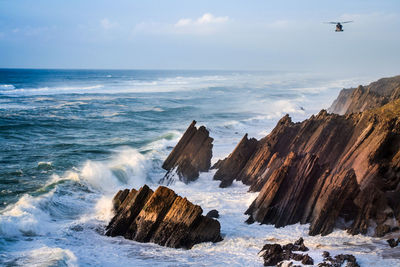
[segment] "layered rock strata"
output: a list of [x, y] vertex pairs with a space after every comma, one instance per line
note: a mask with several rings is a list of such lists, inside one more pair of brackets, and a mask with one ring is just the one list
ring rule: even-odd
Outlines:
[[[250, 216], [249, 221], [273, 224], [278, 227], [296, 223], [310, 223], [310, 235], [326, 235], [332, 231], [339, 217], [354, 222], [347, 228], [351, 234], [366, 233], [373, 219], [376, 224], [376, 236], [397, 229], [400, 219], [400, 99], [382, 107], [344, 116], [329, 114], [324, 110], [309, 119], [299, 123], [293, 123], [288, 115], [282, 118], [270, 134], [257, 142], [255, 148], [238, 145], [234, 152], [220, 164], [215, 178], [229, 184], [235, 179], [249, 185], [251, 191], [261, 191], [246, 212]], [[253, 151], [249, 157], [242, 151]], [[246, 135], [240, 143], [247, 142]], [[226, 174], [222, 179], [217, 173]], [[242, 159], [238, 165], [238, 158]]]
[[210, 137], [207, 129], [203, 126], [199, 127], [198, 129], [195, 127], [196, 121], [193, 121], [177, 144], [164, 162], [162, 168], [168, 171], [160, 183], [169, 184], [172, 176], [176, 173], [183, 182], [188, 183], [195, 180], [199, 177], [199, 173], [208, 171], [210, 169], [212, 156], [213, 138]]
[[384, 78], [372, 83], [367, 86], [359, 86], [358, 88], [344, 89], [341, 91], [337, 99], [333, 102], [332, 106], [328, 110], [329, 112], [336, 113], [341, 115], [345, 114], [349, 114], [357, 112], [361, 112], [366, 110], [382, 106], [390, 102], [400, 98], [400, 76], [397, 76], [389, 78]]
[[134, 189], [129, 190], [127, 189], [119, 191], [115, 196], [113, 200], [113, 204], [115, 215], [106, 228], [106, 236], [122, 236], [126, 238], [140, 242], [150, 242], [169, 247], [190, 249], [193, 245], [203, 242], [217, 242], [222, 240], [220, 233], [220, 225], [218, 221], [202, 215], [203, 210], [200, 206], [192, 204], [190, 201], [175, 194], [173, 190], [163, 186], [158, 187], [154, 192], [146, 185], [137, 191]]

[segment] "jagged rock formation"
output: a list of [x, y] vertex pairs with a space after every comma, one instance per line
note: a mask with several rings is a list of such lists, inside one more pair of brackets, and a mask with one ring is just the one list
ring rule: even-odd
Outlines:
[[323, 257], [323, 262], [318, 264], [317, 266], [320, 267], [340, 267], [344, 265], [346, 263], [345, 267], [360, 267], [358, 263], [357, 262], [356, 257], [350, 254], [340, 254], [333, 257], [331, 257], [329, 252], [325, 251], [324, 251], [322, 255]]
[[231, 168], [237, 164], [235, 153], [240, 144], [231, 155], [220, 164], [218, 172], [228, 174], [229, 180], [237, 179], [250, 186], [250, 191], [260, 191], [258, 196], [245, 213], [250, 215], [249, 222], [255, 221], [272, 224], [278, 227], [296, 223], [310, 223], [310, 235], [329, 234], [333, 229], [338, 218], [342, 217], [346, 220], [354, 220], [348, 229], [351, 234], [366, 233], [372, 219], [377, 223], [376, 234], [396, 229], [400, 221], [400, 102], [399, 99], [380, 108], [343, 116], [328, 113], [324, 110], [317, 115], [300, 123], [293, 123], [288, 115], [282, 118], [270, 134], [258, 142], [254, 151], [249, 157], [243, 157], [239, 168]]
[[113, 204], [115, 215], [106, 228], [106, 235], [111, 236], [123, 236], [128, 239], [134, 240], [140, 242], [152, 242], [164, 246], [189, 249], [195, 244], [203, 242], [217, 242], [222, 240], [220, 233], [220, 225], [218, 221], [202, 215], [203, 209], [199, 206], [193, 204], [186, 199], [176, 195], [171, 189], [163, 186], [158, 187], [154, 192], [146, 185], [137, 191], [134, 189], [129, 190], [127, 189], [119, 191], [114, 197]]
[[278, 266], [279, 263], [283, 261], [293, 260], [297, 261], [301, 261], [302, 264], [307, 265], [313, 265], [314, 263], [313, 259], [307, 254], [292, 253], [295, 251], [300, 251], [304, 252], [309, 250], [304, 244], [303, 238], [301, 238], [294, 243], [289, 243], [285, 245], [281, 246], [280, 244], [265, 244], [260, 252], [264, 260], [264, 266]]
[[214, 180], [221, 180], [220, 187], [224, 188], [231, 185], [235, 177], [238, 177], [238, 174], [243, 168], [251, 156], [254, 152], [257, 146], [258, 142], [255, 138], [248, 139], [247, 134], [246, 134], [239, 143], [231, 154], [225, 160], [219, 161], [212, 167], [218, 169], [214, 176]]
[[382, 106], [390, 102], [400, 98], [400, 76], [396, 76], [389, 78], [384, 78], [372, 83], [365, 87], [360, 85], [358, 88], [344, 89], [341, 91], [337, 99], [333, 102], [332, 106], [328, 110], [329, 112], [336, 113], [341, 115], [345, 114], [349, 114], [357, 112], [361, 112], [365, 110], [374, 108]]
[[198, 129], [195, 127], [196, 121], [193, 121], [184, 134], [178, 143], [164, 162], [162, 167], [169, 172], [160, 180], [160, 183], [169, 184], [174, 173], [178, 174], [180, 180], [184, 181], [186, 183], [196, 180], [199, 176], [199, 172], [205, 172], [209, 170], [211, 165], [212, 151], [212, 146], [213, 138], [209, 137], [209, 133], [204, 126], [199, 127]]

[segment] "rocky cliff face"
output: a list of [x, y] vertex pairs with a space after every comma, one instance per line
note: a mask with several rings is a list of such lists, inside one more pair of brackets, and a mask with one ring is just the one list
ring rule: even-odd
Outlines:
[[210, 137], [207, 129], [203, 126], [199, 127], [198, 129], [195, 127], [196, 121], [193, 121], [184, 134], [178, 143], [164, 162], [162, 166], [168, 172], [160, 182], [161, 183], [169, 184], [171, 180], [171, 176], [176, 172], [181, 180], [187, 183], [195, 180], [199, 177], [199, 173], [208, 171], [211, 165], [212, 151], [212, 146], [213, 138]]
[[137, 191], [134, 189], [130, 190], [126, 189], [118, 192], [113, 199], [113, 204], [115, 215], [110, 222], [106, 229], [106, 235], [111, 236], [120, 236], [140, 242], [152, 242], [164, 246], [176, 248], [185, 248], [189, 249], [195, 244], [203, 242], [217, 242], [222, 240], [220, 233], [220, 225], [218, 221], [202, 215], [202, 210], [200, 206], [193, 204], [186, 199], [176, 195], [172, 190], [162, 186], [158, 187], [154, 193], [149, 187], [145, 185]]
[[249, 185], [251, 191], [260, 191], [258, 196], [246, 212], [250, 216], [249, 221], [273, 224], [278, 227], [296, 223], [310, 223], [310, 235], [329, 234], [340, 217], [352, 223], [346, 227], [351, 234], [367, 233], [368, 227], [375, 227], [375, 234], [380, 236], [398, 227], [400, 219], [400, 100], [396, 100], [382, 107], [343, 116], [322, 111], [317, 115], [300, 123], [293, 123], [288, 115], [282, 118], [271, 133], [259, 141], [251, 141], [245, 136], [231, 155], [220, 163], [215, 178], [224, 182], [222, 186], [230, 184], [235, 178]]
[[332, 106], [328, 110], [329, 112], [336, 113], [341, 115], [345, 114], [349, 114], [357, 112], [361, 112], [365, 110], [382, 106], [390, 102], [400, 98], [400, 76], [396, 76], [389, 78], [384, 78], [372, 83], [365, 87], [360, 85], [358, 88], [347, 89], [343, 89], [340, 93], [337, 99], [333, 102]]

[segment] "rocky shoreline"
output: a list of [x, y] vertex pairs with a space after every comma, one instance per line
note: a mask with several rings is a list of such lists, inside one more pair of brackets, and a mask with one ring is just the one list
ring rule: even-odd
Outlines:
[[[160, 183], [167, 185], [173, 183], [175, 177], [186, 183], [196, 180], [201, 172], [217, 169], [213, 179], [221, 181], [219, 186], [227, 190], [235, 179], [249, 186], [250, 191], [260, 193], [245, 213], [249, 215], [247, 223], [272, 224], [279, 227], [297, 223], [310, 224], [309, 235], [329, 235], [340, 221], [344, 221], [343, 227], [351, 234], [370, 234], [381, 237], [388, 233], [398, 231], [400, 224], [400, 76], [380, 80], [365, 87], [343, 89], [328, 111], [324, 110], [302, 122], [293, 123], [289, 115], [284, 116], [267, 136], [258, 140], [244, 136], [231, 154], [211, 167], [213, 140], [204, 126], [196, 128], [193, 121], [162, 166], [167, 172]], [[218, 220], [218, 211], [212, 211], [204, 217], [200, 207], [177, 195], [171, 190], [163, 186], [154, 191], [145, 186], [137, 191], [126, 189], [117, 193], [113, 200], [115, 214], [106, 229], [106, 236], [120, 236], [141, 242], [150, 242], [169, 247], [190, 249], [194, 244], [205, 242], [217, 242], [222, 240]], [[264, 260], [274, 265], [284, 260], [299, 260], [306, 264], [313, 264], [313, 260], [306, 255], [293, 253], [299, 246], [303, 252], [306, 248], [301, 241], [291, 245], [267, 244], [262, 248]], [[327, 252], [319, 266], [340, 266], [346, 262], [348, 266], [359, 266], [352, 255], [338, 255], [332, 258]], [[394, 248], [399, 242], [394, 239], [387, 242]]]

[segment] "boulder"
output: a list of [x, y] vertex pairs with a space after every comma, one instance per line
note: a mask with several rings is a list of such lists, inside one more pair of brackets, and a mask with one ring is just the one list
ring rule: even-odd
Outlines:
[[216, 210], [214, 209], [210, 211], [206, 214], [206, 217], [213, 218], [219, 218], [219, 212]]
[[115, 215], [106, 228], [106, 236], [123, 236], [128, 239], [134, 240], [140, 242], [150, 242], [169, 247], [190, 249], [193, 245], [203, 242], [217, 242], [222, 240], [220, 233], [220, 225], [218, 221], [202, 215], [203, 211], [200, 206], [193, 204], [185, 198], [178, 196], [169, 188], [162, 186], [158, 187], [154, 192], [146, 185], [137, 191], [133, 189], [126, 193], [127, 189], [119, 191], [114, 197], [113, 202], [122, 204], [114, 206]]
[[355, 256], [354, 256], [350, 254], [340, 254], [333, 257], [331, 257], [329, 252], [324, 251], [322, 255], [323, 257], [323, 262], [318, 264], [317, 266], [320, 267], [340, 267], [344, 265], [346, 263], [345, 267], [360, 267], [356, 260]]
[[397, 247], [400, 242], [400, 238], [399, 238], [396, 240], [393, 238], [389, 239], [387, 241], [390, 247], [392, 248]]
[[303, 238], [301, 238], [294, 243], [290, 243], [282, 246], [279, 244], [265, 244], [261, 250], [260, 253], [264, 260], [264, 266], [277, 266], [280, 262], [285, 261], [291, 260], [300, 261], [304, 265], [313, 265], [314, 263], [313, 259], [307, 254], [303, 254], [293, 253], [293, 251], [307, 251], [308, 249], [303, 242]]
[[188, 183], [197, 179], [200, 172], [206, 172], [211, 168], [212, 148], [213, 138], [210, 137], [207, 129], [203, 126], [199, 127], [198, 129], [195, 127], [196, 121], [193, 121], [172, 151], [164, 162], [162, 167], [169, 172], [160, 180], [160, 182], [168, 185], [171, 181], [171, 177], [176, 173], [183, 182]]

